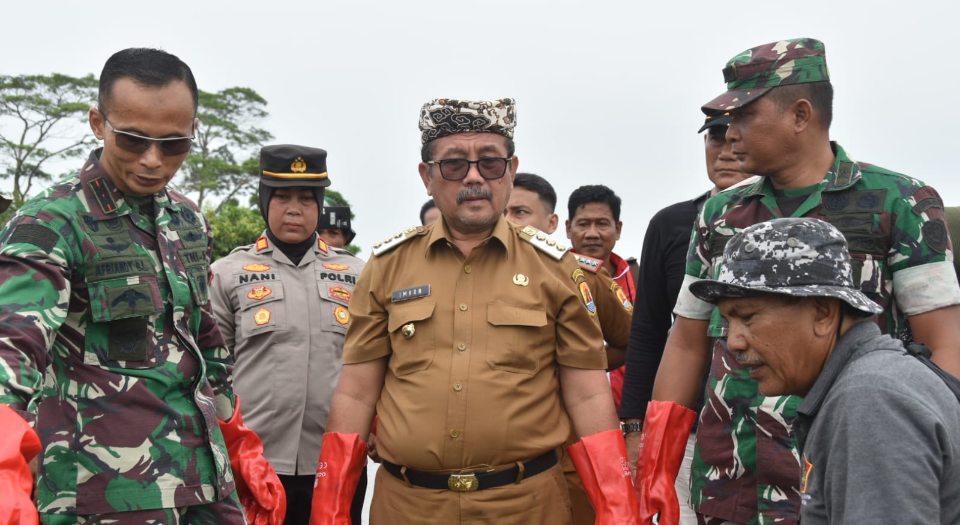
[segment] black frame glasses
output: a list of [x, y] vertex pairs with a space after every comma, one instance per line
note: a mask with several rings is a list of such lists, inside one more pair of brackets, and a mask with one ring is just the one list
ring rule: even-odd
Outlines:
[[142, 154], [149, 150], [152, 143], [156, 143], [162, 155], [167, 156], [179, 156], [188, 153], [192, 147], [192, 142], [196, 139], [195, 135], [187, 137], [154, 138], [138, 135], [130, 132], [118, 130], [111, 124], [104, 113], [99, 109], [97, 110], [106, 124], [115, 135], [117, 146], [125, 151], [136, 154]]
[[443, 179], [450, 181], [459, 181], [464, 179], [470, 171], [470, 165], [477, 164], [477, 169], [482, 178], [489, 180], [494, 180], [502, 178], [505, 174], [507, 167], [514, 157], [503, 158], [495, 157], [483, 157], [477, 160], [472, 161], [465, 159], [448, 159], [425, 162], [429, 165], [438, 165]]

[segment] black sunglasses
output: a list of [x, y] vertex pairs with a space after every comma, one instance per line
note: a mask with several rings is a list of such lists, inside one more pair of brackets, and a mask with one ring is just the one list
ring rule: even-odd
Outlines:
[[436, 161], [429, 161], [425, 164], [432, 165], [438, 165], [442, 176], [445, 180], [454, 181], [458, 181], [463, 179], [467, 176], [471, 164], [476, 164], [479, 173], [484, 179], [493, 180], [501, 178], [504, 176], [508, 164], [514, 157], [506, 158], [485, 157], [475, 161], [471, 161], [464, 159], [448, 159]]
[[161, 153], [165, 156], [177, 156], [185, 154], [190, 151], [195, 136], [183, 137], [155, 138], [147, 137], [124, 131], [118, 130], [110, 123], [104, 113], [99, 109], [97, 110], [115, 136], [115, 142], [118, 147], [128, 152], [136, 154], [143, 154], [149, 149], [152, 143], [157, 143]]

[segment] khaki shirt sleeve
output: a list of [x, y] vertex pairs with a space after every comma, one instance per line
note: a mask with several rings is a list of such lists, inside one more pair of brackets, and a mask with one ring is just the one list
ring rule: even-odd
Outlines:
[[392, 354], [388, 329], [388, 314], [379, 291], [390, 284], [384, 282], [379, 268], [381, 261], [376, 255], [368, 261], [358, 279], [349, 308], [351, 319], [344, 341], [343, 364], [353, 364], [371, 361]]
[[629, 339], [632, 318], [633, 306], [622, 289], [612, 278], [606, 268], [600, 268], [596, 274], [584, 271], [586, 280], [596, 302], [597, 314], [604, 340], [609, 344], [616, 347], [626, 347]]
[[592, 289], [585, 280], [581, 278], [584, 288], [573, 278], [574, 272], [580, 269], [572, 256], [564, 256], [559, 263], [561, 270], [557, 292], [558, 309], [556, 323], [557, 362], [561, 365], [575, 368], [607, 370], [607, 363], [603, 340], [603, 336], [596, 314], [588, 310], [588, 302], [595, 302]]

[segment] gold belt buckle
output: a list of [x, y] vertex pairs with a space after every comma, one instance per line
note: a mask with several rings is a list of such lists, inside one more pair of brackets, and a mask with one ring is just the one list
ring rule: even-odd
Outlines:
[[478, 490], [479, 486], [477, 477], [473, 473], [464, 475], [458, 474], [451, 475], [448, 479], [448, 488], [453, 491], [462, 492], [466, 492]]

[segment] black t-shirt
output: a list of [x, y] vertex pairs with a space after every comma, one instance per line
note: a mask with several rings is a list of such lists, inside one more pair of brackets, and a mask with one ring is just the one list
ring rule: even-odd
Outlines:
[[[619, 415], [622, 419], [643, 418], [652, 395], [653, 386], [670, 329], [673, 324], [673, 310], [685, 275], [686, 257], [692, 231], [700, 208], [709, 196], [707, 192], [696, 199], [677, 203], [661, 210], [651, 219], [645, 234], [640, 261], [640, 271], [637, 286], [637, 296], [626, 357], [626, 371]], [[702, 395], [696, 407], [698, 413], [702, 407]]]

